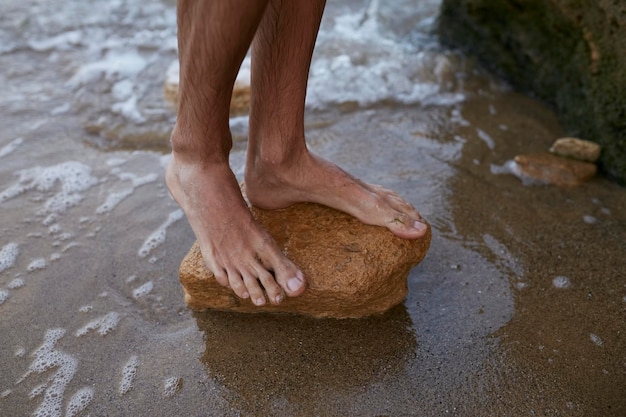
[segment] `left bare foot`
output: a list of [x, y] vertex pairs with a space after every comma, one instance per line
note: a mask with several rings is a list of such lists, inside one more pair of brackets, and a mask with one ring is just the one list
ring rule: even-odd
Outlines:
[[295, 155], [289, 155], [288, 160], [278, 163], [274, 163], [253, 155], [248, 155], [245, 177], [246, 196], [252, 204], [260, 208], [271, 209], [283, 208], [298, 202], [312, 202], [322, 204], [350, 214], [366, 224], [386, 227], [397, 236], [407, 239], [415, 239], [421, 237], [426, 233], [427, 228], [422, 218], [415, 208], [396, 193], [380, 186], [366, 183], [352, 176], [337, 166], [311, 153], [305, 148]]

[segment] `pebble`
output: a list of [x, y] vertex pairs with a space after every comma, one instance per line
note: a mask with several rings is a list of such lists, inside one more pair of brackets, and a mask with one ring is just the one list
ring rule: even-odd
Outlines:
[[600, 146], [596, 143], [590, 141], [569, 137], [565, 137], [556, 140], [550, 149], [551, 153], [562, 156], [571, 158], [582, 161], [594, 163], [599, 158], [601, 150]]
[[513, 170], [514, 174], [523, 180], [560, 186], [574, 186], [579, 185], [593, 177], [597, 171], [596, 165], [588, 162], [583, 162], [546, 153], [531, 154], [519, 155], [514, 158], [514, 166]]

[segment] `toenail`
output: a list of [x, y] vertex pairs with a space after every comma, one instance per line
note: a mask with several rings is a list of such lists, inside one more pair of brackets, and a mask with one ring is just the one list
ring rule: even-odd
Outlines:
[[255, 300], [255, 304], [258, 306], [260, 306], [264, 304], [265, 304], [265, 299], [261, 297], [260, 297]]
[[249, 294], [248, 292], [244, 292], [241, 297], [244, 299], [245, 299], [249, 298]]
[[275, 301], [278, 305], [279, 304], [283, 301], [283, 296], [284, 295], [280, 294], [275, 297]]
[[290, 291], [296, 291], [301, 288], [303, 280], [299, 277], [295, 277], [288, 280], [287, 285]]
[[415, 221], [414, 226], [413, 224], [414, 229], [421, 232], [422, 231], [426, 230], [427, 226], [423, 223], [419, 221]]

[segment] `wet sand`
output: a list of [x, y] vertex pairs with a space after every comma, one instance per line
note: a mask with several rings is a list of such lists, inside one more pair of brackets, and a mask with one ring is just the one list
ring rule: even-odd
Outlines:
[[[402, 305], [382, 316], [359, 320], [314, 320], [294, 316], [242, 315], [214, 312], [191, 312], [185, 307], [177, 277], [177, 266], [195, 238], [165, 187], [162, 173], [167, 154], [152, 150], [134, 150], [128, 141], [95, 138], [84, 127], [101, 108], [81, 109], [82, 97], [62, 85], [77, 69], [68, 64], [86, 49], [70, 43], [67, 50], [36, 51], [24, 46], [0, 54], [0, 84], [6, 87], [0, 105], [4, 131], [0, 135], [0, 280], [0, 374], [0, 415], [190, 415], [194, 416], [335, 415], [500, 416], [504, 415], [619, 416], [626, 415], [626, 321], [626, 190], [599, 177], [575, 189], [527, 185], [498, 169], [517, 154], [546, 150], [563, 131], [552, 112], [538, 102], [507, 90], [460, 58], [451, 60], [466, 97], [448, 105], [434, 103], [393, 104], [386, 100], [366, 105], [346, 103], [307, 112], [307, 132], [310, 148], [367, 181], [393, 188], [417, 206], [433, 227], [432, 247], [426, 259], [409, 274], [409, 295]], [[240, 176], [245, 147], [245, 124], [238, 133], [230, 164]], [[9, 3], [6, 15], [15, 19], [32, 4]], [[1, 22], [5, 42], [19, 25], [19, 19]], [[141, 86], [159, 98], [160, 80]], [[163, 126], [174, 116], [154, 104]], [[163, 62], [149, 71], [165, 68], [169, 56], [163, 51]], [[132, 122], [123, 131], [133, 132]]]

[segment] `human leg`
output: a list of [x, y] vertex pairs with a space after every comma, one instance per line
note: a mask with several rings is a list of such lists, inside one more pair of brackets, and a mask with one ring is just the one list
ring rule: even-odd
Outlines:
[[303, 292], [305, 287], [302, 274], [295, 265], [284, 256], [271, 237], [254, 220], [242, 196], [236, 179], [230, 168], [228, 159], [232, 141], [229, 125], [229, 106], [233, 85], [239, 68], [266, 8], [266, 2], [238, 0], [208, 1], [181, 0], [178, 4], [179, 52], [181, 67], [179, 112], [172, 136], [172, 157], [166, 172], [166, 181], [171, 194], [183, 209], [198, 240], [205, 264], [221, 285], [228, 286], [241, 298], [250, 298], [257, 306], [265, 303], [265, 292], [272, 303], [279, 303], [285, 294], [295, 296]]
[[250, 128], [245, 178], [246, 194], [251, 203], [256, 206], [269, 209], [281, 208], [297, 202], [314, 202], [329, 206], [353, 215], [364, 223], [386, 227], [395, 234], [403, 238], [417, 238], [425, 235], [426, 227], [419, 214], [412, 206], [393, 191], [360, 181], [333, 164], [309, 152], [306, 145], [304, 133], [304, 112], [306, 89], [311, 57], [326, 0], [309, 0], [305, 2], [270, 0], [253, 42], [252, 57], [252, 78]]

